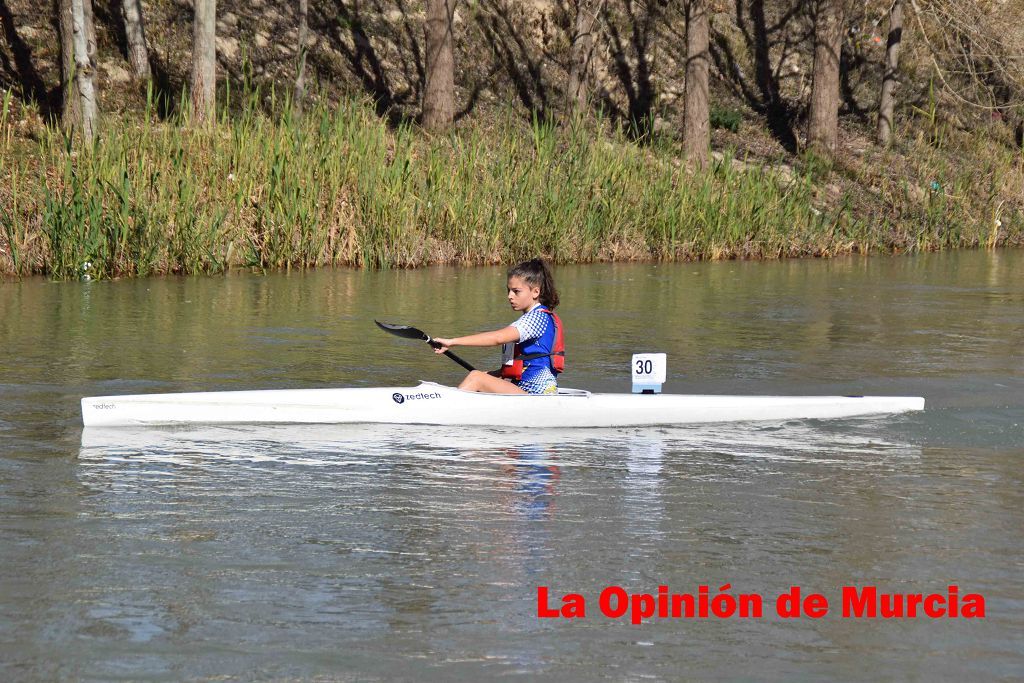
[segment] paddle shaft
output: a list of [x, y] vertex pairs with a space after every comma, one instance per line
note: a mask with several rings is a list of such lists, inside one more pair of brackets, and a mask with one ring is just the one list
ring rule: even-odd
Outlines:
[[[445, 350], [443, 354], [467, 370], [472, 371], [476, 370], [476, 368], [460, 357], [449, 350]], [[430, 339], [429, 343], [434, 349], [438, 348], [442, 345]]]

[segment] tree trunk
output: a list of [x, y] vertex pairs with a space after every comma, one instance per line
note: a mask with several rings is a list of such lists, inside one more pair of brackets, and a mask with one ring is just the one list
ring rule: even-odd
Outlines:
[[95, 67], [97, 63], [97, 44], [93, 14], [92, 0], [83, 0], [83, 12], [87, 53], [91, 64]]
[[293, 105], [295, 114], [301, 117], [303, 110], [303, 104], [305, 93], [305, 67], [307, 50], [306, 43], [308, 32], [308, 0], [299, 0], [299, 21], [297, 47], [296, 53], [297, 57], [297, 72], [294, 87]]
[[428, 0], [426, 22], [426, 77], [422, 117], [422, 124], [428, 131], [437, 132], [445, 130], [453, 122], [455, 105], [454, 100], [454, 82], [453, 27], [454, 0]]
[[597, 20], [604, 8], [605, 0], [578, 0], [575, 28], [571, 46], [570, 67], [567, 90], [567, 110], [573, 113], [586, 111], [589, 101], [590, 65], [594, 50], [595, 41], [594, 30]]
[[81, 120], [81, 101], [75, 71], [74, 35], [73, 30], [71, 0], [56, 0], [61, 47], [62, 69], [62, 123], [65, 130], [69, 131], [78, 126]]
[[80, 122], [83, 139], [89, 143], [93, 141], [96, 131], [97, 108], [93, 77], [93, 69], [88, 50], [89, 44], [85, 5], [91, 5], [91, 0], [70, 0], [75, 80], [80, 109]]
[[216, 52], [215, 39], [216, 0], [195, 0], [193, 57], [191, 80], [192, 113], [195, 123], [202, 124], [212, 121], [215, 115]]
[[705, 169], [708, 163], [710, 146], [709, 93], [709, 22], [707, 0], [690, 0], [687, 4], [686, 36], [687, 46], [687, 57], [685, 81], [684, 141], [687, 161], [692, 167]]
[[838, 115], [840, 95], [840, 55], [845, 17], [843, 0], [818, 0], [815, 22], [815, 44], [811, 101], [808, 129], [808, 146], [830, 157], [836, 150], [838, 134]]
[[121, 6], [126, 35], [129, 61], [135, 73], [136, 77], [148, 81], [152, 76], [149, 60], [140, 0], [122, 0]]
[[902, 37], [903, 11], [902, 0], [895, 0], [890, 10], [889, 23], [885, 68], [879, 104], [879, 110], [877, 134], [879, 144], [885, 146], [889, 144], [892, 131], [895, 99], [894, 94], [898, 79], [898, 72], [899, 54]]

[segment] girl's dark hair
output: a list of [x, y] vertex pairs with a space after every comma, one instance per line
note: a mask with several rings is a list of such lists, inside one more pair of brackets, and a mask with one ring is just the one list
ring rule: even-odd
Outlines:
[[550, 309], [556, 308], [559, 302], [559, 297], [550, 268], [542, 259], [537, 258], [522, 263], [509, 269], [507, 277], [518, 277], [528, 284], [540, 288], [539, 301]]

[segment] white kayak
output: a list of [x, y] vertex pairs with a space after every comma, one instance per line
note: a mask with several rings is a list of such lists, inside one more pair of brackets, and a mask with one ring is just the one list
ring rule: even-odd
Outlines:
[[85, 427], [200, 424], [340, 424], [363, 423], [523, 427], [616, 427], [807, 419], [829, 419], [923, 410], [925, 399], [918, 397], [856, 396], [755, 396], [594, 393], [566, 388], [553, 395], [504, 395], [469, 392], [430, 382], [422, 382], [415, 387], [272, 390], [86, 397], [81, 400]]

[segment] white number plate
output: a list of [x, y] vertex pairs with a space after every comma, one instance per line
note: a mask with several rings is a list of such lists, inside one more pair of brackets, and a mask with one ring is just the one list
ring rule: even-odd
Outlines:
[[637, 384], [663, 384], [666, 379], [667, 355], [663, 353], [641, 353], [632, 355], [632, 383]]

